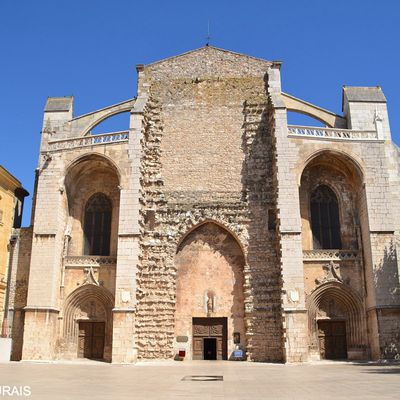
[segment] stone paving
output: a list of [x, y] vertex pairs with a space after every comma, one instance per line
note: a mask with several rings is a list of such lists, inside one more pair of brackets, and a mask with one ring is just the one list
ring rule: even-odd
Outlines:
[[[83, 361], [77, 362], [28, 363], [28, 362], [0, 364], [0, 388], [7, 386], [30, 386], [31, 395], [27, 398], [44, 400], [85, 399], [113, 399], [117, 400], [136, 399], [263, 399], [400, 399], [400, 364], [389, 364], [385, 365], [373, 363], [355, 364], [340, 362], [322, 362], [299, 365], [291, 365], [210, 361], [184, 362], [150, 362], [133, 365], [116, 365]], [[4, 394], [0, 398], [22, 398]], [[196, 376], [194, 381], [190, 380], [192, 376]], [[209, 378], [215, 376], [224, 378]]]

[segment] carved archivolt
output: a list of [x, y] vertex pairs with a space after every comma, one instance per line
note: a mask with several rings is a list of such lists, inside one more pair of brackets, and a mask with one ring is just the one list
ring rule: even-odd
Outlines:
[[309, 321], [309, 329], [311, 340], [316, 343], [317, 319], [341, 319], [346, 321], [346, 325], [347, 343], [349, 347], [362, 347], [367, 344], [366, 335], [366, 327], [364, 307], [362, 300], [358, 294], [345, 285], [339, 282], [328, 282], [323, 284], [313, 291], [307, 300], [307, 305]]
[[91, 284], [87, 284], [77, 289], [69, 295], [65, 302], [63, 314], [64, 320], [64, 337], [68, 338], [76, 338], [78, 334], [78, 320], [98, 321], [102, 321], [106, 323], [106, 332], [112, 333], [112, 309], [114, 305], [114, 300], [112, 295], [104, 288]]

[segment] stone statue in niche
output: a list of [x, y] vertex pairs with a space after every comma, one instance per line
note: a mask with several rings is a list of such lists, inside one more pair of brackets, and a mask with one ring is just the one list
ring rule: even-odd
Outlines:
[[213, 304], [212, 297], [208, 295], [207, 302], [207, 313], [209, 313], [213, 312]]
[[207, 291], [206, 296], [206, 309], [208, 317], [212, 313], [214, 312], [215, 300], [215, 296], [213, 292], [211, 291]]

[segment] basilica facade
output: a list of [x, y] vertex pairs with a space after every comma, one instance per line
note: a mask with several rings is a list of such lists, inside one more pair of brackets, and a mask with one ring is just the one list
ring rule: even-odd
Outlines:
[[[42, 360], [89, 358], [124, 363], [150, 359], [243, 359], [249, 361], [303, 362], [320, 359], [391, 359], [400, 357], [400, 292], [397, 250], [399, 245], [400, 153], [392, 141], [385, 97], [380, 87], [343, 87], [343, 114], [338, 115], [281, 91], [281, 62], [272, 62], [209, 46], [147, 65], [137, 65], [137, 97], [78, 117], [73, 114], [73, 97], [48, 98], [45, 108], [31, 227], [20, 230], [13, 253], [10, 309], [13, 316], [13, 359]], [[103, 121], [121, 113], [130, 113], [129, 130], [93, 135], [91, 131]], [[304, 113], [323, 123], [316, 126], [287, 125], [288, 112]]]

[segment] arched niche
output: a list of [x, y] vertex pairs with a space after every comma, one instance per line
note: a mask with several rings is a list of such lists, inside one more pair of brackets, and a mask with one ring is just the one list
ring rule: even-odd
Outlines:
[[114, 164], [107, 158], [98, 154], [91, 154], [80, 158], [71, 163], [67, 169], [64, 182], [67, 202], [68, 223], [67, 230], [70, 235], [70, 240], [68, 248], [68, 255], [83, 255], [85, 251], [84, 229], [85, 215], [85, 208], [90, 198], [96, 194], [102, 194], [107, 197], [112, 209], [111, 214], [111, 225], [110, 246], [109, 255], [115, 256], [117, 251], [117, 241], [120, 195], [120, 173]]
[[[189, 358], [197, 355], [194, 341], [201, 340], [201, 333], [195, 331], [209, 328], [196, 327], [196, 321], [202, 321], [211, 320], [211, 324], [219, 319], [226, 321], [226, 331], [223, 339], [226, 352], [225, 356], [229, 359], [235, 347], [234, 336], [236, 332], [236, 342], [240, 336], [240, 342], [235, 344], [246, 347], [244, 316], [243, 268], [245, 264], [245, 258], [241, 247], [232, 234], [222, 227], [212, 222], [205, 222], [190, 230], [179, 243], [175, 257], [176, 277], [175, 337], [179, 338], [184, 337], [188, 339], [185, 345]], [[183, 346], [179, 342], [175, 346]]]
[[299, 197], [302, 222], [302, 238], [304, 250], [313, 250], [315, 241], [313, 240], [312, 227], [312, 196], [318, 188], [325, 187], [336, 197], [338, 209], [340, 230], [340, 238], [341, 248], [346, 249], [359, 249], [361, 245], [360, 236], [360, 213], [364, 212], [365, 204], [365, 195], [363, 185], [363, 175], [362, 171], [351, 157], [337, 152], [327, 150], [319, 152], [308, 159], [306, 164], [302, 170], [300, 177]]

